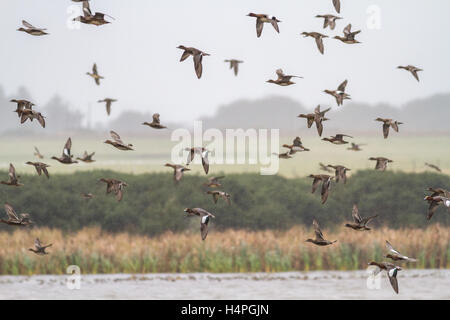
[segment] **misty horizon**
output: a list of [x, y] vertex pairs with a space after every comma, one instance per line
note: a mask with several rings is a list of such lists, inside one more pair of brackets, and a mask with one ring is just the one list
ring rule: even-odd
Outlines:
[[[26, 87], [37, 106], [46, 105], [56, 94], [74, 110], [80, 111], [87, 118], [91, 112], [91, 124], [106, 123], [124, 111], [157, 112], [170, 122], [188, 123], [196, 119], [213, 116], [221, 106], [240, 100], [257, 100], [273, 96], [286, 96], [312, 110], [317, 104], [334, 106], [334, 101], [321, 91], [334, 88], [345, 79], [350, 80], [347, 89], [355, 102], [373, 105], [384, 104], [400, 106], [414, 100], [449, 92], [445, 71], [450, 69], [450, 46], [427, 36], [449, 30], [450, 22], [446, 17], [445, 8], [450, 9], [450, 3], [438, 0], [441, 11], [420, 1], [343, 1], [343, 20], [339, 20], [335, 30], [322, 29], [323, 21], [313, 15], [334, 12], [330, 1], [303, 2], [299, 3], [285, 2], [275, 5], [267, 1], [212, 3], [203, 0], [191, 5], [178, 0], [175, 11], [172, 3], [138, 1], [140, 10], [117, 1], [97, 0], [91, 4], [93, 10], [107, 13], [115, 18], [112, 23], [101, 27], [81, 25], [79, 30], [67, 27], [71, 16], [81, 9], [81, 4], [69, 1], [55, 3], [21, 0], [0, 4], [2, 11], [16, 13], [4, 16], [4, 40], [9, 47], [0, 53], [0, 59], [13, 62], [4, 65], [0, 78], [6, 97], [14, 96], [21, 87]], [[360, 44], [348, 46], [330, 38], [325, 39], [325, 52], [323, 56], [318, 52], [313, 39], [300, 37], [301, 31], [317, 31], [332, 36], [340, 34], [349, 22], [355, 30], [361, 29]], [[191, 59], [179, 63], [182, 51], [175, 47], [181, 44], [196, 47], [211, 54], [203, 59], [203, 77], [199, 81], [195, 76]], [[267, 13], [280, 19], [280, 35], [267, 25], [260, 39], [255, 37], [255, 19], [245, 16], [250, 12]], [[282, 68], [286, 73], [305, 76], [291, 87], [279, 87], [264, 82], [273, 79], [277, 68]], [[37, 38], [16, 31], [23, 19], [39, 27], [48, 28], [49, 35]], [[414, 64], [424, 69], [420, 84], [405, 71], [395, 69], [399, 65]], [[367, 23], [372, 5], [379, 7], [380, 29], [370, 29]], [[111, 118], [107, 117], [103, 106], [96, 101], [106, 97], [117, 98]], [[90, 71], [94, 62], [105, 79], [98, 87], [85, 73]], [[236, 58], [244, 61], [236, 78], [223, 59]], [[396, 19], [406, 13], [413, 24], [399, 24]]]

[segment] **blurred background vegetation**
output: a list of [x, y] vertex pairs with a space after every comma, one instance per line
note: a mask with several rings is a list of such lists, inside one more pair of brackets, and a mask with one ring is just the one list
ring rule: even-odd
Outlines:
[[[75, 231], [85, 227], [100, 227], [104, 231], [137, 233], [152, 236], [168, 231], [198, 230], [199, 219], [185, 219], [183, 209], [187, 207], [201, 207], [215, 214], [213, 228], [221, 230], [232, 229], [262, 230], [269, 229], [285, 230], [299, 224], [310, 226], [315, 217], [323, 227], [332, 228], [351, 220], [352, 204], [358, 204], [361, 216], [380, 215], [371, 223], [375, 227], [404, 228], [409, 227], [422, 228], [434, 223], [449, 226], [450, 218], [447, 209], [441, 206], [430, 221], [426, 221], [427, 203], [423, 199], [429, 187], [450, 188], [450, 176], [432, 173], [379, 172], [372, 170], [355, 172], [348, 180], [346, 185], [333, 183], [329, 198], [324, 206], [320, 201], [320, 189], [311, 194], [312, 179], [306, 177], [289, 179], [279, 176], [262, 176], [258, 174], [227, 174], [219, 189], [231, 193], [231, 206], [221, 199], [215, 205], [210, 195], [204, 194], [208, 190], [203, 184], [207, 181], [206, 176], [187, 173], [178, 186], [174, 183], [172, 173], [156, 173], [135, 175], [110, 171], [95, 170], [88, 172], [78, 172], [74, 174], [51, 175], [51, 179], [25, 174], [20, 178], [24, 186], [19, 188], [0, 185], [0, 203], [9, 202], [18, 213], [28, 212], [37, 227], [57, 228], [66, 231]], [[123, 200], [118, 203], [112, 195], [105, 195], [106, 185], [97, 181], [101, 178], [116, 178], [128, 183]], [[81, 193], [92, 193], [96, 196], [90, 200], [82, 198]], [[0, 171], [1, 180], [7, 179], [7, 171]], [[10, 226], [2, 225], [0, 230], [11, 230]]]

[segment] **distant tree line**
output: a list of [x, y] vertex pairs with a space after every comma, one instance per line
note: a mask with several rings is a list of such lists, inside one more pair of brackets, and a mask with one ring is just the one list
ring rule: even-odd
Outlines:
[[[18, 213], [25, 212], [29, 213], [36, 226], [58, 228], [69, 231], [74, 231], [86, 226], [99, 226], [104, 230], [115, 232], [123, 231], [151, 235], [156, 235], [169, 230], [176, 232], [199, 227], [199, 220], [195, 218], [185, 219], [183, 209], [187, 207], [201, 207], [217, 215], [212, 224], [214, 229], [226, 229], [230, 228], [258, 230], [269, 229], [286, 229], [298, 224], [310, 225], [314, 217], [325, 227], [331, 228], [351, 220], [352, 204], [358, 204], [361, 216], [378, 214], [379, 218], [370, 223], [375, 227], [384, 225], [392, 228], [415, 227], [425, 227], [433, 223], [450, 224], [450, 218], [447, 209], [441, 206], [430, 221], [426, 220], [427, 204], [423, 199], [428, 187], [450, 188], [450, 176], [432, 173], [416, 173], [360, 171], [351, 176], [346, 185], [333, 183], [328, 201], [322, 206], [320, 199], [320, 187], [315, 194], [311, 193], [312, 180], [308, 178], [289, 179], [279, 176], [261, 176], [257, 174], [229, 174], [222, 181], [223, 186], [218, 188], [231, 194], [231, 206], [221, 199], [215, 205], [211, 196], [206, 194], [206, 176], [186, 174], [182, 181], [176, 186], [170, 173], [158, 173], [134, 175], [108, 171], [91, 171], [72, 174], [52, 175], [50, 179], [33, 175], [23, 175], [21, 181], [25, 186], [17, 188], [0, 185], [0, 204], [11, 203]], [[103, 177], [120, 179], [128, 183], [123, 200], [118, 203], [112, 195], [105, 195], [106, 186], [97, 180]], [[96, 196], [90, 200], [82, 198], [81, 193], [92, 192]], [[1, 171], [0, 179], [7, 178], [7, 171]], [[12, 230], [11, 226], [1, 225], [2, 230]], [[7, 215], [2, 209], [2, 217]]]

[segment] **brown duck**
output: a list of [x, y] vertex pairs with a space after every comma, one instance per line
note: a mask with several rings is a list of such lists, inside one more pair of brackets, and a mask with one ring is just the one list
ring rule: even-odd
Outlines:
[[96, 84], [99, 85], [100, 85], [100, 79], [104, 79], [104, 77], [99, 75], [97, 70], [97, 66], [95, 62], [92, 68], [92, 73], [87, 72], [86, 74], [90, 76], [94, 79]]
[[114, 192], [117, 201], [121, 201], [123, 197], [123, 193], [124, 187], [127, 187], [128, 185], [127, 183], [116, 179], [107, 179], [103, 178], [98, 181], [105, 182], [107, 186], [106, 190], [106, 194], [108, 194], [112, 192]]
[[70, 137], [69, 137], [64, 147], [62, 155], [60, 158], [54, 156], [50, 159], [56, 160], [63, 164], [69, 164], [78, 163], [78, 161], [74, 160], [72, 160], [73, 156], [71, 153], [72, 142]]
[[110, 98], [106, 98], [102, 100], [98, 100], [98, 103], [105, 103], [107, 115], [109, 116], [111, 112], [111, 107], [112, 103], [118, 101], [115, 99]]
[[270, 23], [276, 31], [278, 34], [279, 32], [278, 22], [282, 22], [279, 20], [274, 16], [270, 17], [266, 14], [260, 14], [250, 13], [246, 16], [248, 16], [256, 18], [256, 30], [258, 39], [261, 36], [264, 25], [264, 23]]
[[4, 205], [8, 218], [7, 220], [1, 219], [0, 220], [1, 223], [4, 223], [9, 225], [18, 226], [25, 226], [29, 225], [33, 223], [30, 219], [28, 213], [22, 213], [18, 215], [16, 213], [12, 206], [7, 203]]
[[202, 74], [202, 60], [204, 56], [210, 56], [210, 54], [204, 52], [198, 49], [191, 47], [186, 47], [182, 45], [181, 45], [176, 48], [180, 49], [184, 50], [184, 51], [180, 59], [180, 63], [186, 59], [190, 56], [192, 55], [193, 56], [194, 66], [195, 71], [198, 78], [199, 79], [201, 78]]
[[416, 262], [417, 260], [403, 255], [398, 251], [394, 249], [392, 245], [386, 239], [386, 247], [388, 250], [388, 254], [385, 255], [385, 258], [387, 258], [391, 259], [395, 261], [399, 261]]
[[327, 172], [333, 172], [330, 168], [322, 163], [319, 163], [320, 170]]
[[31, 109], [23, 109], [20, 114], [21, 120], [21, 124], [25, 123], [28, 119], [32, 122], [35, 119], [37, 119], [40, 125], [44, 128], [45, 128], [45, 121], [44, 117], [41, 113]]
[[349, 94], [345, 93], [346, 86], [348, 82], [346, 79], [345, 81], [341, 83], [337, 89], [338, 90], [324, 90], [324, 92], [335, 97], [336, 101], [338, 106], [343, 105], [344, 100], [349, 99], [351, 99]]
[[359, 144], [351, 143], [351, 147], [347, 148], [347, 150], [357, 151], [361, 151], [363, 150], [359, 147], [366, 145], [364, 144]]
[[439, 206], [439, 205], [444, 204], [448, 209], [449, 207], [449, 214], [450, 212], [450, 200], [449, 202], [450, 195], [450, 191], [447, 190], [442, 188], [428, 188], [427, 190], [433, 193], [430, 195], [425, 197], [424, 200], [428, 202], [429, 205], [427, 217], [427, 220], [430, 220]]
[[344, 37], [336, 36], [335, 35], [334, 39], [337, 39], [347, 44], [352, 44], [361, 43], [355, 39], [355, 36], [361, 32], [361, 30], [356, 31], [352, 32], [351, 29], [352, 25], [350, 24], [349, 24], [343, 29]]
[[291, 81], [292, 77], [301, 78], [303, 77], [292, 75], [285, 75], [282, 70], [283, 69], [277, 69], [276, 72], [278, 78], [276, 80], [272, 80], [272, 79], [266, 81], [266, 82], [276, 84], [282, 86], [288, 86], [294, 84], [296, 83]]
[[167, 128], [167, 127], [160, 124], [160, 114], [158, 113], [154, 113], [152, 117], [153, 119], [151, 123], [147, 122], [144, 122], [143, 125], [146, 125], [151, 127], [155, 129], [162, 129]]
[[181, 165], [176, 165], [168, 163], [166, 163], [165, 166], [170, 167], [174, 169], [174, 178], [175, 182], [179, 182], [182, 178], [184, 174], [185, 171], [190, 171], [190, 169], [185, 167]]
[[77, 17], [72, 20], [74, 21], [78, 21], [85, 24], [89, 24], [99, 26], [110, 23], [109, 21], [105, 20], [106, 16], [111, 18], [114, 19], [114, 18], [110, 16], [103, 13], [97, 12], [94, 13], [96, 14], [92, 14], [88, 0], [84, 0], [86, 1], [74, 1], [77, 2], [82, 2], [83, 8], [83, 15]]
[[26, 109], [30, 109], [31, 110], [34, 105], [34, 103], [24, 99], [13, 99], [9, 101], [17, 104], [16, 110], [13, 111], [16, 112], [17, 112], [19, 119], [22, 115], [22, 111]]
[[42, 245], [39, 239], [40, 238], [36, 238], [34, 243], [35, 249], [31, 248], [28, 249], [28, 250], [33, 252], [38, 255], [44, 255], [49, 254], [49, 253], [45, 251], [45, 249], [52, 246], [52, 244], [44, 245]]
[[47, 168], [51, 166], [41, 162], [33, 162], [29, 161], [25, 163], [28, 165], [30, 165], [34, 166], [39, 176], [41, 176], [42, 172], [44, 173], [47, 178], [49, 178], [49, 174]]
[[36, 146], [34, 147], [35, 151], [34, 156], [35, 156], [39, 159], [43, 159], [44, 157], [40, 152], [38, 148]]
[[322, 34], [317, 32], [302, 32], [301, 35], [303, 35], [305, 37], [311, 37], [315, 39], [317, 46], [321, 54], [324, 54], [324, 49], [323, 38], [328, 38], [328, 36]]
[[341, 19], [343, 18], [330, 14], [326, 14], [324, 15], [316, 15], [316, 18], [322, 18], [324, 19], [324, 23], [323, 27], [325, 30], [328, 26], [331, 30], [334, 30], [336, 25], [336, 20]]
[[314, 113], [308, 114], [300, 114], [298, 117], [307, 119], [307, 122], [308, 128], [311, 128], [312, 124], [315, 123], [319, 136], [321, 136], [323, 131], [323, 121], [325, 121], [329, 120], [329, 119], [325, 117], [325, 113], [332, 109], [331, 108], [321, 111], [320, 109], [320, 105], [319, 105], [315, 108]]
[[389, 134], [389, 130], [391, 126], [396, 132], [399, 132], [399, 125], [403, 124], [402, 122], [394, 121], [393, 119], [389, 119], [383, 118], [378, 117], [375, 121], [383, 122], [383, 135], [385, 139], [387, 139]]
[[121, 139], [119, 135], [115, 132], [111, 130], [110, 132], [111, 138], [112, 136], [113, 141], [108, 139], [109, 140], [104, 141], [104, 143], [109, 144], [120, 150], [125, 151], [134, 150], [132, 144], [125, 144]]
[[394, 161], [387, 158], [381, 157], [372, 157], [368, 160], [377, 161], [376, 163], [375, 170], [384, 171], [386, 170], [387, 166], [387, 164], [392, 162]]
[[221, 198], [227, 201], [228, 205], [231, 205], [231, 200], [230, 202], [231, 196], [231, 195], [227, 193], [222, 191], [218, 191], [214, 190], [215, 191], [207, 191], [206, 194], [208, 194], [212, 195], [213, 199], [215, 204], [217, 204], [218, 199]]
[[335, 180], [338, 184], [341, 179], [345, 185], [347, 180], [346, 172], [352, 170], [341, 165], [328, 165], [328, 167], [335, 169]]
[[442, 172], [442, 170], [436, 165], [428, 163], [425, 163], [425, 166], [429, 166], [428, 167], [433, 169], [439, 172]]
[[185, 208], [183, 211], [187, 213], [186, 217], [198, 216], [201, 217], [201, 228], [200, 228], [202, 240], [205, 240], [207, 236], [208, 232], [208, 226], [210, 219], [211, 218], [215, 218], [215, 216], [209, 212], [204, 209], [200, 208]]
[[371, 216], [366, 218], [362, 218], [359, 214], [359, 212], [358, 208], [356, 204], [353, 205], [352, 213], [353, 223], [349, 223], [345, 224], [345, 227], [351, 228], [358, 231], [368, 231], [372, 230], [367, 225], [370, 221], [379, 216], [377, 215]]
[[49, 34], [44, 31], [48, 29], [42, 28], [37, 28], [32, 25], [26, 21], [22, 19], [22, 23], [24, 27], [20, 27], [17, 31], [22, 31], [34, 36], [38, 36], [47, 35]]
[[399, 69], [403, 69], [410, 72], [414, 77], [417, 81], [421, 81], [419, 79], [418, 72], [423, 71], [423, 70], [414, 66], [410, 65], [406, 66], [400, 66], [396, 67]]
[[321, 246], [325, 246], [330, 245], [336, 242], [337, 242], [337, 240], [331, 241], [324, 239], [324, 237], [317, 221], [314, 218], [313, 223], [313, 224], [315, 235], [315, 239], [308, 239], [304, 242], [310, 242], [316, 245]]
[[315, 109], [314, 112], [314, 121], [316, 125], [317, 131], [320, 137], [322, 135], [323, 129], [323, 121], [329, 120], [328, 119], [324, 117], [326, 113], [332, 109], [330, 108], [326, 109], [322, 111], [319, 109], [321, 108], [319, 104]]
[[230, 59], [228, 60], [224, 60], [224, 62], [229, 63], [229, 67], [231, 70], [232, 68], [236, 77], [238, 74], [239, 64], [245, 62], [243, 61], [234, 59]]
[[272, 153], [272, 154], [277, 156], [278, 158], [283, 159], [289, 159], [293, 158], [290, 152], [291, 151], [286, 151], [288, 152], [280, 153]]
[[209, 178], [207, 183], [204, 183], [205, 186], [209, 187], [213, 187], [213, 188], [222, 186], [219, 181], [221, 179], [226, 178], [223, 176], [220, 176], [216, 177], [211, 177]]
[[289, 153], [290, 155], [294, 154], [298, 152], [306, 151], [310, 151], [310, 149], [305, 148], [302, 144], [301, 138], [297, 136], [293, 141], [293, 143], [292, 145], [284, 144], [283, 145], [284, 148], [288, 148], [290, 150]]
[[321, 140], [327, 141], [334, 144], [340, 145], [344, 144], [348, 144], [349, 143], [342, 138], [346, 137], [353, 138], [353, 137], [348, 135], [342, 134], [337, 134], [334, 136], [329, 137], [331, 138], [324, 138]]
[[386, 271], [390, 282], [392, 287], [397, 294], [399, 293], [398, 282], [396, 277], [398, 272], [398, 271], [402, 270], [402, 268], [398, 266], [393, 265], [392, 263], [387, 262], [383, 262], [379, 263], [373, 261], [369, 263], [369, 265], [377, 267], [376, 272], [375, 270], [375, 275], [384, 270]]
[[312, 175], [307, 176], [313, 179], [312, 189], [312, 193], [314, 193], [319, 185], [321, 183], [322, 183], [321, 192], [321, 196], [322, 204], [324, 204], [327, 200], [331, 186], [331, 180], [335, 178], [333, 176], [321, 174], [317, 175], [310, 174]]
[[185, 150], [189, 152], [187, 160], [187, 165], [188, 165], [193, 161], [196, 154], [200, 155], [201, 156], [202, 164], [204, 170], [207, 175], [209, 171], [209, 163], [208, 156], [209, 152], [206, 148], [202, 147], [193, 147], [191, 148], [185, 148]]
[[94, 154], [95, 156], [95, 152], [93, 152], [89, 154], [87, 153], [89, 152], [85, 151], [82, 157], [77, 157], [77, 159], [81, 161], [87, 163], [91, 163], [96, 161], [94, 160], [93, 159]]
[[18, 178], [19, 180], [20, 176], [16, 175], [15, 167], [10, 163], [9, 172], [8, 177], [9, 175], [9, 180], [7, 181], [0, 181], [0, 183], [6, 185], [10, 186], [14, 186], [19, 187], [24, 185], [20, 183], [19, 184]]

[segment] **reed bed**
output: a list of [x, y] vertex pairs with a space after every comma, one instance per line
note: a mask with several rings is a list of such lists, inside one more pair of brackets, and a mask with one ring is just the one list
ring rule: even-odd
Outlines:
[[[318, 247], [304, 241], [313, 236], [313, 230], [298, 226], [286, 231], [260, 231], [230, 230], [222, 232], [211, 230], [206, 241], [202, 241], [198, 232], [173, 233], [169, 232], [157, 237], [150, 237], [125, 233], [106, 233], [98, 228], [86, 228], [74, 233], [64, 233], [58, 229], [38, 228], [29, 230], [19, 229], [12, 232], [0, 232], [0, 275], [60, 274], [64, 274], [68, 265], [78, 265], [84, 274], [110, 273], [138, 273], [209, 272], [216, 273], [239, 272], [270, 272], [324, 270], [347, 270], [364, 269], [371, 260], [381, 261], [385, 252], [385, 239], [389, 240], [401, 253], [418, 259], [417, 263], [410, 263], [403, 266], [409, 268], [450, 268], [450, 228], [434, 225], [424, 229], [401, 229], [397, 230], [384, 228], [367, 232], [357, 232], [343, 227], [333, 231], [323, 230], [326, 238], [339, 241], [333, 245], [326, 247]], [[52, 242], [53, 246], [48, 249], [49, 255], [38, 256], [27, 250], [32, 247], [36, 236], [44, 243]]]

